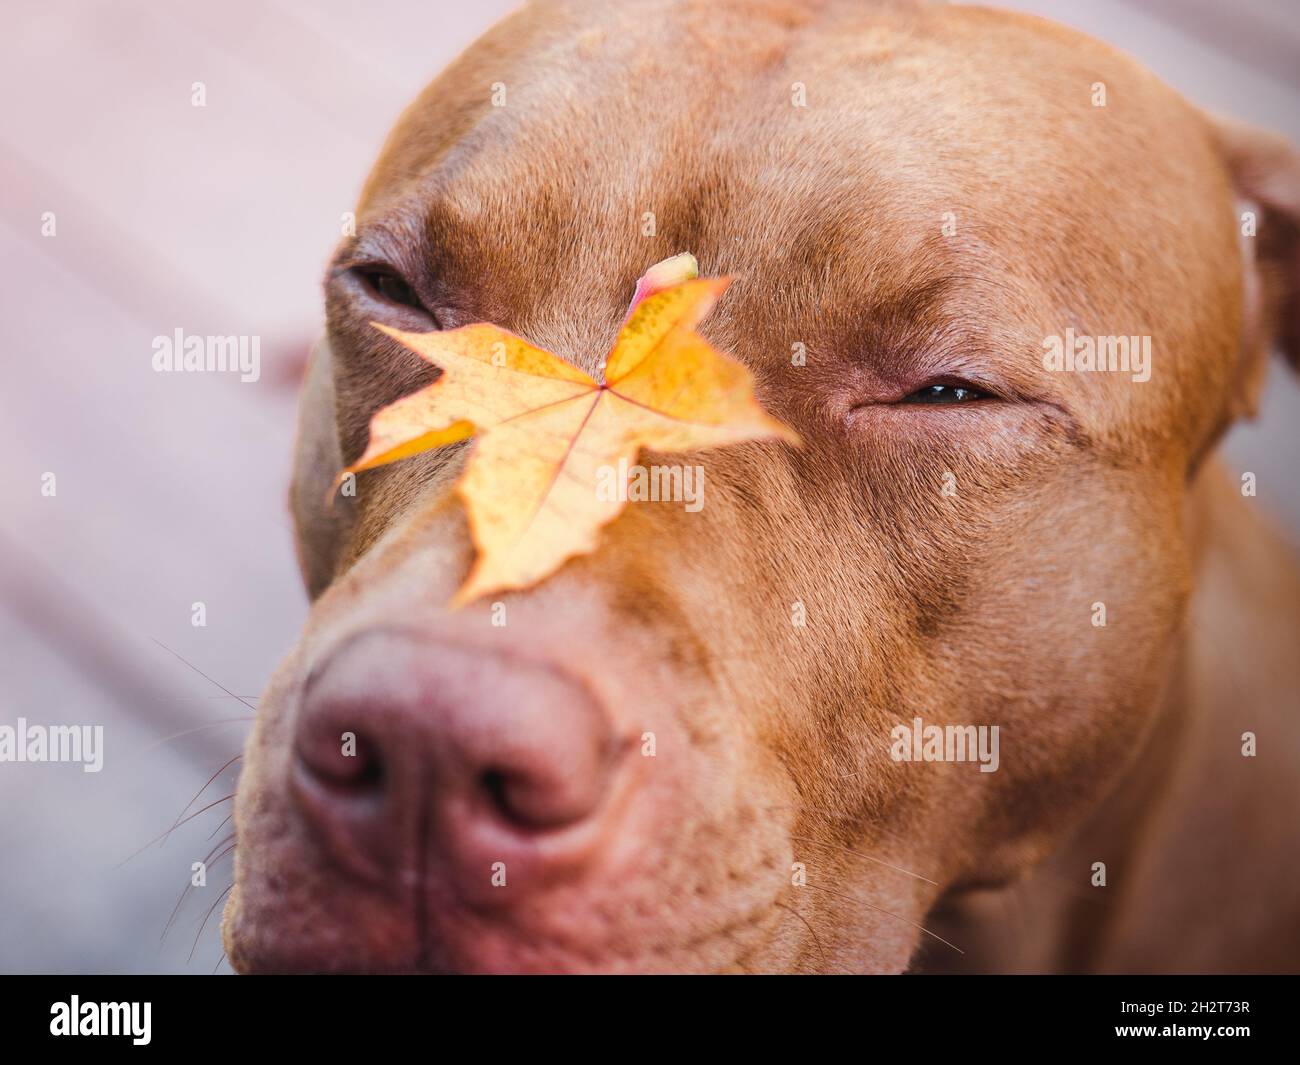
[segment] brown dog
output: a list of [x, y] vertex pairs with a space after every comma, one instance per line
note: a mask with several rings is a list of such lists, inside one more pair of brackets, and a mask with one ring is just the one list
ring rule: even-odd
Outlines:
[[[223, 927], [230, 958], [239, 970], [683, 971], [1120, 970], [1291, 970], [1300, 941], [1300, 852], [1295, 845], [1300, 726], [1293, 672], [1300, 622], [1300, 580], [1287, 553], [1209, 456], [1228, 425], [1254, 407], [1273, 339], [1298, 352], [1300, 161], [1275, 139], [1218, 125], [1111, 48], [1038, 20], [981, 10], [805, 1], [656, 0], [647, 3], [535, 2], [487, 34], [411, 105], [387, 143], [326, 283], [329, 329], [304, 394], [294, 505], [313, 610], [305, 634], [265, 693], [239, 788], [237, 878]], [[708, 505], [633, 504], [603, 533], [600, 548], [529, 591], [444, 611], [472, 558], [463, 515], [448, 493], [465, 459], [460, 445], [360, 476], [356, 496], [323, 506], [331, 477], [364, 449], [369, 416], [435, 373], [368, 323], [420, 331], [493, 321], [593, 372], [645, 267], [683, 249], [737, 282], [700, 331], [752, 368], [764, 406], [800, 431], [805, 447], [763, 442], [678, 458], [707, 465]], [[1124, 371], [1052, 368], [1047, 354], [1066, 338], [1133, 338]], [[898, 738], [935, 726], [976, 726], [980, 764]], [[1247, 232], [1235, 197], [1253, 197], [1257, 236]]]

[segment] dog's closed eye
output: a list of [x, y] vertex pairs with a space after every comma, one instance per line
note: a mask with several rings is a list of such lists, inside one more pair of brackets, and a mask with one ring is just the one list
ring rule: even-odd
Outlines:
[[996, 398], [990, 393], [965, 382], [932, 382], [906, 395], [900, 402], [907, 404], [949, 405], [964, 404]]
[[332, 271], [329, 282], [340, 296], [350, 304], [361, 321], [377, 320], [393, 327], [421, 332], [443, 328], [444, 324], [432, 308], [430, 299], [423, 294], [420, 286], [387, 262], [342, 263]]
[[385, 302], [420, 310], [426, 310], [415, 290], [399, 275], [388, 268], [372, 267], [358, 267], [353, 270], [372, 295]]

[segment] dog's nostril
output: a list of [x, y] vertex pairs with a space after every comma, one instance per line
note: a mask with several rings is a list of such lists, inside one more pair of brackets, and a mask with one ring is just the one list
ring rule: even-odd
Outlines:
[[459, 872], [479, 868], [483, 854], [567, 853], [591, 841], [581, 826], [594, 823], [615, 782], [629, 779], [618, 772], [624, 751], [603, 711], [583, 687], [551, 667], [427, 641], [418, 635], [375, 628], [339, 644], [306, 679], [293, 731], [289, 784], [295, 801], [318, 836], [345, 867], [363, 876], [381, 876], [387, 867], [408, 869], [427, 842]]
[[559, 826], [570, 819], [564, 816], [557, 816], [537, 801], [537, 787], [522, 773], [499, 768], [490, 768], [481, 772], [479, 776], [479, 787], [486, 797], [488, 805], [495, 813], [517, 829], [542, 829]]
[[376, 746], [364, 736], [348, 732], [342, 732], [337, 743], [330, 741], [322, 743], [300, 744], [298, 754], [306, 770], [319, 781], [337, 789], [360, 793], [378, 791], [385, 785], [385, 774], [383, 761]]
[[478, 774], [479, 788], [491, 810], [517, 829], [542, 831], [567, 826], [587, 816], [598, 802], [601, 790], [597, 785], [582, 778], [566, 779], [564, 775], [545, 771], [539, 767], [527, 768], [505, 768], [494, 765]]
[[358, 752], [354, 760], [356, 764], [348, 784], [354, 788], [369, 790], [379, 790], [384, 785], [385, 779], [384, 765], [382, 761], [374, 750], [368, 748], [365, 753]]
[[504, 771], [497, 769], [487, 769], [480, 776], [479, 782], [481, 790], [485, 793], [492, 807], [501, 815], [512, 821], [517, 819], [510, 807], [507, 790], [507, 775]]

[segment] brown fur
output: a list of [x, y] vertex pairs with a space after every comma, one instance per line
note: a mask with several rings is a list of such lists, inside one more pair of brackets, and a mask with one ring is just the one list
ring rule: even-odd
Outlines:
[[[1253, 408], [1268, 339], [1294, 340], [1298, 177], [1292, 149], [1208, 119], [1119, 52], [1036, 19], [988, 11], [855, 2], [679, 0], [616, 4], [534, 1], [466, 51], [403, 115], [365, 186], [357, 238], [341, 248], [326, 288], [329, 327], [304, 398], [294, 497], [304, 574], [316, 600], [306, 632], [265, 696], [238, 793], [238, 884], [226, 911], [225, 942], [237, 968], [808, 971], [1289, 969], [1300, 941], [1294, 825], [1300, 752], [1292, 660], [1300, 627], [1300, 584], [1292, 560], [1206, 454], [1234, 417]], [[332, 473], [361, 452], [372, 412], [432, 378], [431, 370], [367, 326], [375, 318], [426, 329], [361, 294], [347, 266], [384, 260], [403, 275], [446, 327], [491, 320], [591, 371], [613, 335], [635, 279], [649, 264], [684, 249], [736, 284], [701, 331], [752, 367], [766, 408], [798, 428], [808, 446], [748, 445], [707, 454], [709, 504], [694, 516], [669, 506], [630, 506], [591, 555], [509, 602], [509, 628], [491, 629], [484, 602], [451, 616], [439, 608], [463, 577], [471, 553], [462, 516], [447, 496], [463, 447], [363, 475], [356, 499], [321, 505]], [[459, 901], [454, 885], [360, 885], [329, 874], [285, 795], [294, 715], [312, 662], [349, 633], [395, 618], [477, 645], [577, 668], [631, 737], [655, 729], [662, 753], [637, 765], [637, 798], [619, 829], [637, 848], [610, 847], [530, 911], [507, 919]], [[1068, 327], [1090, 334], [1151, 334], [1153, 379], [1043, 371], [1041, 340]], [[918, 716], [933, 724], [999, 724], [1002, 768], [890, 760], [889, 730]], [[936, 375], [985, 380], [1005, 401], [963, 409], [898, 406], [897, 400]], [[1233, 189], [1263, 204], [1258, 263], [1241, 267]], [[1108, 863], [1109, 887], [1089, 885], [1094, 861]], [[1240, 756], [1245, 730], [1259, 734], [1259, 757]], [[791, 107], [791, 83], [807, 85], [808, 108]], [[642, 212], [656, 212], [658, 236], [641, 236]], [[490, 106], [492, 83], [507, 84], [508, 106]], [[807, 345], [808, 366], [791, 366], [793, 342]], [[1107, 107], [1090, 105], [1095, 81], [1107, 84]], [[1096, 601], [1107, 604], [1107, 627], [1090, 624]]]

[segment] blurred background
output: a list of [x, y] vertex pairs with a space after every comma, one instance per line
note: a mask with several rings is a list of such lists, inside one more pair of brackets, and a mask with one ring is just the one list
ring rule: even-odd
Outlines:
[[[260, 0], [9, 1], [5, 6], [6, 62], [0, 65], [0, 336], [0, 723], [103, 724], [106, 762], [98, 774], [72, 764], [0, 764], [0, 972], [227, 972], [217, 930], [223, 893], [230, 883], [229, 816], [240, 751], [261, 689], [306, 615], [285, 504], [297, 383], [321, 320], [319, 279], [368, 168], [397, 112], [454, 55], [515, 4], [502, 0]], [[1065, 0], [1002, 4], [1052, 17], [1119, 45], [1199, 104], [1300, 137], [1300, 9], [1293, 0]], [[1232, 466], [1258, 474], [1260, 500], [1300, 546], [1300, 479], [1293, 473], [1300, 387], [1278, 370], [1258, 424], [1235, 429], [1226, 449]], [[154, 373], [152, 341], [181, 327], [186, 333], [260, 337], [261, 379], [242, 384], [236, 374]], [[194, 862], [208, 860], [207, 884], [183, 896]], [[192, 104], [200, 81], [206, 105]]]

